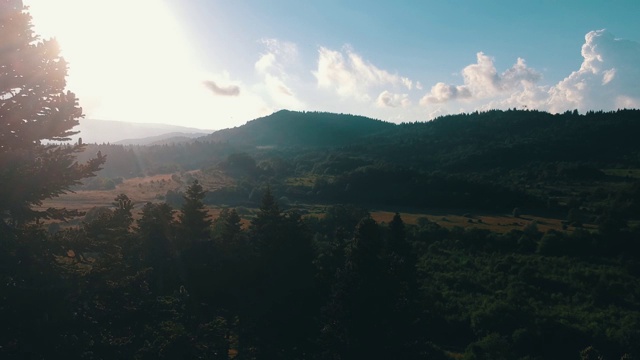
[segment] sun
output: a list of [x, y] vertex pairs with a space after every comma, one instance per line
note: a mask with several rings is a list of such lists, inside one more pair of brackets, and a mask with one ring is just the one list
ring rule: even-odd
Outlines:
[[79, 96], [86, 117], [128, 121], [181, 124], [187, 126], [195, 126], [216, 115], [214, 110], [207, 100], [210, 96], [202, 84], [204, 77], [198, 60], [193, 54], [191, 43], [167, 4], [161, 0], [24, 0], [33, 18], [34, 30], [44, 38], [55, 37], [60, 43], [62, 54], [69, 63], [68, 88]]

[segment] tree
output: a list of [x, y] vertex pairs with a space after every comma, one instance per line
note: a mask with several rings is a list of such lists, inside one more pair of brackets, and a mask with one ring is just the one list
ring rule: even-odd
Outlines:
[[[389, 343], [385, 341], [386, 322], [385, 318], [390, 307], [388, 302], [389, 298], [384, 263], [382, 257], [383, 248], [379, 226], [371, 217], [365, 217], [358, 224], [352, 240], [347, 249], [345, 263], [338, 273], [330, 299], [328, 303], [323, 310], [325, 324], [323, 328], [324, 344], [337, 358], [386, 358]], [[373, 348], [371, 344], [378, 344]]]
[[64, 218], [75, 213], [64, 209], [35, 210], [43, 200], [63, 194], [86, 177], [94, 176], [106, 159], [100, 155], [81, 165], [75, 162], [76, 154], [84, 150], [84, 144], [56, 145], [52, 142], [68, 141], [76, 132], [72, 131], [83, 115], [76, 96], [70, 91], [65, 92], [67, 69], [67, 63], [60, 55], [56, 40], [41, 40], [32, 30], [31, 17], [20, 0], [0, 0], [0, 42], [2, 50], [0, 54], [0, 184], [0, 227], [17, 226], [38, 218]]
[[221, 247], [228, 248], [239, 235], [242, 229], [242, 220], [235, 209], [224, 208], [221, 211], [217, 219], [213, 223], [213, 231]]
[[137, 232], [142, 244], [143, 252], [144, 264], [153, 268], [153, 272], [151, 281], [152, 289], [160, 293], [173, 291], [177, 274], [175, 267], [175, 253], [173, 241], [174, 233], [173, 209], [167, 203], [154, 204], [149, 202], [144, 205], [142, 209], [142, 216], [137, 222]]
[[85, 220], [84, 227], [91, 238], [109, 238], [109, 242], [115, 238], [122, 238], [129, 234], [130, 228], [133, 222], [133, 214], [132, 216], [133, 203], [126, 194], [119, 194], [114, 200], [113, 205], [115, 209], [97, 208], [102, 210], [94, 219], [87, 221], [89, 216], [85, 216]]
[[181, 208], [181, 212], [178, 217], [180, 222], [180, 229], [185, 241], [190, 242], [197, 240], [202, 240], [210, 238], [210, 233], [212, 221], [202, 200], [205, 198], [205, 192], [197, 180], [194, 180], [192, 184], [188, 187], [184, 197], [184, 202]]
[[240, 339], [247, 344], [245, 349], [254, 348], [260, 358], [304, 358], [303, 353], [309, 350], [309, 341], [312, 336], [316, 308], [314, 304], [317, 298], [315, 291], [313, 259], [314, 255], [310, 234], [300, 215], [294, 212], [282, 213], [270, 189], [268, 187], [263, 196], [260, 210], [252, 221], [249, 234], [254, 245], [256, 254], [254, 273], [249, 286], [253, 294], [247, 296], [251, 301], [244, 306], [241, 322], [245, 319]]

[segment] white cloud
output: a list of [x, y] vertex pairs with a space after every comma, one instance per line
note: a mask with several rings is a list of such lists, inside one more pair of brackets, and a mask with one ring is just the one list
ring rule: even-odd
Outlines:
[[393, 74], [379, 68], [363, 59], [360, 55], [353, 52], [350, 48], [346, 47], [344, 53], [323, 47], [319, 47], [319, 54], [317, 71], [312, 72], [317, 80], [318, 87], [333, 90], [342, 97], [352, 97], [362, 101], [371, 101], [371, 96], [370, 91], [376, 87], [387, 85], [402, 86], [410, 90], [414, 84], [410, 79]]
[[304, 109], [304, 104], [295, 95], [292, 89], [288, 86], [285, 83], [280, 77], [269, 74], [265, 74], [264, 81], [265, 86], [270, 97], [278, 106], [289, 109], [295, 110]]
[[640, 107], [640, 70], [638, 66], [640, 62], [640, 43], [628, 40], [617, 39], [609, 32], [605, 30], [590, 31], [585, 37], [585, 41], [581, 52], [584, 59], [579, 70], [572, 73], [549, 90], [549, 98], [545, 106], [552, 112], [562, 112], [567, 110], [576, 109], [581, 111], [594, 110], [613, 110], [623, 107]]
[[509, 69], [504, 72], [498, 79], [498, 83], [499, 89], [508, 91], [511, 90], [529, 86], [538, 82], [541, 78], [541, 74], [527, 66], [524, 59], [518, 58], [516, 63]]
[[486, 55], [482, 52], [477, 53], [477, 63], [466, 66], [462, 71], [464, 85], [452, 85], [439, 82], [432, 87], [430, 92], [423, 97], [420, 103], [424, 105], [435, 103], [440, 103], [463, 99], [478, 99], [496, 96], [506, 92], [512, 92], [524, 88], [529, 87], [539, 81], [541, 77], [540, 73], [528, 67], [524, 59], [518, 58], [516, 64], [502, 73], [498, 73], [492, 58]]
[[425, 105], [435, 103], [442, 103], [447, 102], [452, 100], [463, 99], [467, 99], [472, 96], [468, 86], [464, 85], [460, 86], [450, 85], [444, 84], [446, 83], [439, 82], [431, 88], [431, 91], [420, 100], [421, 105]]
[[274, 53], [265, 53], [267, 54], [262, 54], [260, 58], [255, 64], [255, 68], [258, 72], [262, 74], [267, 73], [271, 69], [276, 66], [276, 57]]
[[408, 78], [404, 77], [400, 79], [402, 83], [408, 90], [411, 90], [413, 86], [413, 81]]
[[411, 102], [408, 97], [408, 94], [400, 94], [392, 93], [386, 90], [377, 96], [376, 105], [379, 107], [393, 107], [391, 108], [401, 107], [405, 108], [411, 105]]
[[297, 47], [294, 43], [286, 42], [275, 39], [264, 39], [260, 42], [267, 48], [267, 52], [261, 55], [259, 59], [254, 66], [258, 74], [262, 79], [262, 84], [257, 87], [262, 88], [277, 107], [282, 107], [290, 109], [300, 109], [304, 108], [304, 103], [296, 97], [294, 90], [288, 84], [296, 80], [287, 70], [298, 61], [298, 51]]
[[616, 70], [617, 69], [613, 68], [603, 72], [603, 76], [602, 85], [605, 85], [615, 78]]
[[577, 109], [582, 112], [590, 110], [615, 110], [621, 108], [640, 108], [640, 43], [616, 38], [606, 30], [598, 30], [587, 33], [581, 51], [583, 61], [578, 69], [556, 84], [550, 85], [539, 85], [541, 74], [528, 66], [520, 57], [512, 67], [501, 73], [496, 70], [493, 59], [481, 52], [477, 54], [477, 63], [466, 66], [461, 73], [465, 83], [461, 85], [435, 84], [427, 94], [421, 99], [420, 104], [426, 106], [438, 103], [442, 104], [458, 100], [465, 100], [470, 107], [464, 111], [512, 108], [512, 107], [538, 109], [556, 113]]

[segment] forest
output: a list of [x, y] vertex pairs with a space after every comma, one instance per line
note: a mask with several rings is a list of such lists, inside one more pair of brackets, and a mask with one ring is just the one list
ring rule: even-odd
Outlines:
[[[69, 143], [83, 114], [77, 97], [65, 88], [67, 67], [55, 40], [41, 40], [31, 31], [31, 17], [18, 2], [0, 3], [0, 37], [4, 43], [0, 58], [0, 321], [0, 359], [452, 359], [477, 360], [524, 359], [634, 359], [640, 356], [640, 124], [640, 110], [550, 113], [532, 110], [497, 110], [445, 116], [426, 122], [396, 124], [354, 115], [284, 110], [201, 138], [141, 146]], [[114, 195], [108, 204], [98, 204], [87, 211], [53, 202], [71, 194], [88, 197], [106, 191]], [[140, 199], [152, 184], [162, 183], [163, 192]]]

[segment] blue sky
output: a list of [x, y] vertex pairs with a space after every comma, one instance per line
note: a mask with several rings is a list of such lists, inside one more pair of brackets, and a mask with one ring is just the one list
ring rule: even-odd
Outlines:
[[354, 113], [390, 121], [425, 121], [440, 115], [494, 108], [533, 108], [554, 112], [576, 109], [583, 111], [640, 106], [640, 1], [396, 1], [392, 2], [342, 1], [303, 2], [288, 0], [271, 1], [161, 0], [56, 0], [24, 0], [31, 8], [37, 33], [57, 37], [70, 64], [68, 88], [77, 93], [88, 118], [167, 123], [211, 129], [241, 125], [248, 120], [284, 109]]

